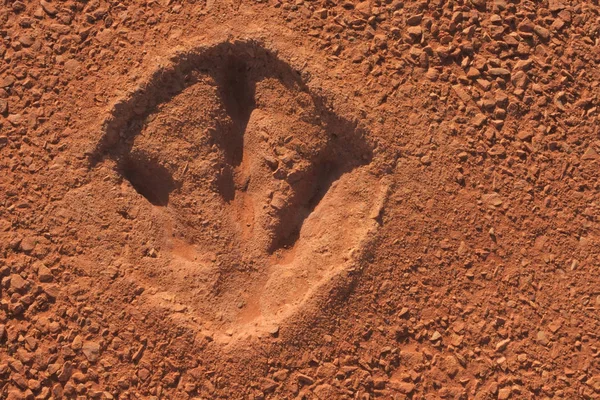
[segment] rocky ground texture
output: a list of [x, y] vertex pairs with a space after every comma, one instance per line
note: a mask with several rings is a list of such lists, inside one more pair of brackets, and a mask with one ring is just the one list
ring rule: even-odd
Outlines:
[[528, 0], [341, 0], [144, 0], [3, 0], [0, 13], [0, 399], [42, 399], [596, 399], [600, 398], [600, 11], [599, 1]]

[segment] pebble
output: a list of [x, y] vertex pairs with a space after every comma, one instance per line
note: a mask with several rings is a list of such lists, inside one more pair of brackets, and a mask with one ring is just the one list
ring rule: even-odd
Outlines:
[[271, 379], [267, 378], [262, 378], [261, 381], [261, 388], [263, 391], [268, 393], [274, 391], [279, 385], [278, 383]]
[[100, 348], [99, 344], [97, 342], [87, 341], [83, 344], [82, 349], [82, 351], [88, 361], [94, 363], [98, 360], [99, 356]]
[[500, 77], [505, 78], [510, 77], [510, 73], [511, 74], [509, 70], [504, 68], [491, 68], [488, 70], [488, 74], [495, 77]]
[[500, 352], [504, 351], [507, 347], [507, 346], [511, 341], [510, 339], [506, 339], [501, 341], [496, 344], [496, 351], [499, 352]]
[[0, 99], [0, 114], [6, 114], [8, 111], [8, 101], [4, 99]]
[[551, 32], [547, 29], [539, 25], [535, 25], [534, 27], [534, 31], [539, 37], [545, 41], [549, 40], [551, 35]]
[[310, 386], [311, 385], [314, 383], [314, 379], [307, 375], [303, 374], [298, 374], [297, 379], [299, 384]]
[[544, 331], [539, 331], [536, 336], [536, 341], [539, 343], [544, 346], [548, 345], [550, 341], [548, 337], [548, 334]]
[[473, 126], [477, 127], [475, 128], [480, 128], [484, 126], [484, 125], [487, 121], [487, 117], [483, 114], [478, 114], [473, 118], [472, 122]]
[[510, 387], [506, 387], [501, 389], [498, 391], [498, 400], [506, 400], [510, 398], [511, 396], [511, 389]]
[[29, 287], [29, 283], [25, 280], [18, 274], [12, 274], [10, 277], [10, 288], [20, 293], [22, 293], [26, 292]]
[[83, 346], [83, 338], [80, 336], [82, 335], [76, 335], [71, 344], [71, 349], [75, 351], [81, 350]]
[[595, 160], [600, 158], [600, 157], [594, 148], [590, 147], [589, 146], [582, 156], [582, 159], [585, 160]]
[[19, 37], [19, 44], [20, 42], [23, 47], [30, 47], [34, 44], [35, 40], [35, 39], [33, 36], [29, 35], [24, 35]]
[[12, 75], [8, 75], [6, 76], [0, 80], [0, 88], [6, 88], [12, 86], [16, 81], [16, 77]]
[[422, 28], [419, 26], [412, 26], [414, 27], [409, 27], [407, 30], [408, 35], [413, 39], [413, 41], [419, 41], [422, 35]]
[[549, 0], [548, 5], [549, 5], [549, 9], [551, 12], [555, 12], [563, 10], [566, 7], [562, 0]]
[[454, 91], [461, 100], [466, 104], [470, 102], [471, 100], [471, 96], [459, 85], [453, 85], [452, 87]]
[[592, 376], [590, 379], [589, 378], [586, 382], [586, 384], [596, 391], [598, 393], [600, 393], [600, 374]]
[[41, 6], [44, 11], [45, 12], [49, 15], [51, 16], [55, 16], [57, 14], [57, 10], [55, 6], [52, 4], [44, 0], [41, 0], [40, 3]]
[[37, 273], [38, 275], [38, 279], [42, 282], [47, 283], [52, 281], [53, 280], [53, 276], [49, 268], [42, 264], [39, 264]]
[[26, 253], [32, 252], [37, 243], [36, 239], [32, 237], [26, 237], [21, 241], [20, 246], [20, 250]]
[[408, 382], [394, 382], [391, 386], [392, 388], [396, 390], [400, 393], [402, 394], [409, 395], [414, 392], [415, 388], [415, 384]]
[[499, 194], [497, 193], [488, 193], [490, 194], [486, 194], [482, 195], [482, 199], [488, 206], [489, 207], [497, 207], [503, 204], [503, 202]]
[[13, 373], [11, 376], [12, 381], [21, 389], [24, 390], [28, 387], [28, 384], [24, 377], [21, 374], [17, 373]]
[[26, 10], [26, 5], [21, 1], [17, 0], [12, 4], [12, 8], [15, 13], [18, 13]]
[[62, 369], [58, 372], [57, 379], [61, 382], [65, 383], [66, 382], [70, 379], [73, 372], [73, 366], [71, 362], [70, 361], [66, 361], [62, 367]]

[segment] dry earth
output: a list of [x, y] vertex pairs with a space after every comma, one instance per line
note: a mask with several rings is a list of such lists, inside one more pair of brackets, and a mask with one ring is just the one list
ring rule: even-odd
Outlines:
[[0, 12], [0, 399], [600, 399], [600, 5], [598, 1], [452, 0], [407, 1], [269, 0], [160, 0], [154, 1], [2, 0]]

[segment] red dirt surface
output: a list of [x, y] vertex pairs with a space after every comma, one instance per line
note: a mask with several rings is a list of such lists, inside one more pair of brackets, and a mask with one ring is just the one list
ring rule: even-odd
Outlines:
[[3, 0], [0, 13], [0, 399], [600, 399], [600, 6], [598, 1], [442, 0], [418, 1], [207, 1]]

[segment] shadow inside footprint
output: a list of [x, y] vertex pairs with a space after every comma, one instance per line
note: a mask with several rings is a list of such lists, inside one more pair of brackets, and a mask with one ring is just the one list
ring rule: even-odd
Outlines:
[[119, 167], [122, 174], [131, 184], [136, 191], [144, 197], [152, 204], [158, 206], [168, 206], [170, 193], [181, 185], [174, 180], [168, 169], [161, 165], [159, 161], [151, 158], [142, 153], [131, 153], [126, 157], [122, 157]]

